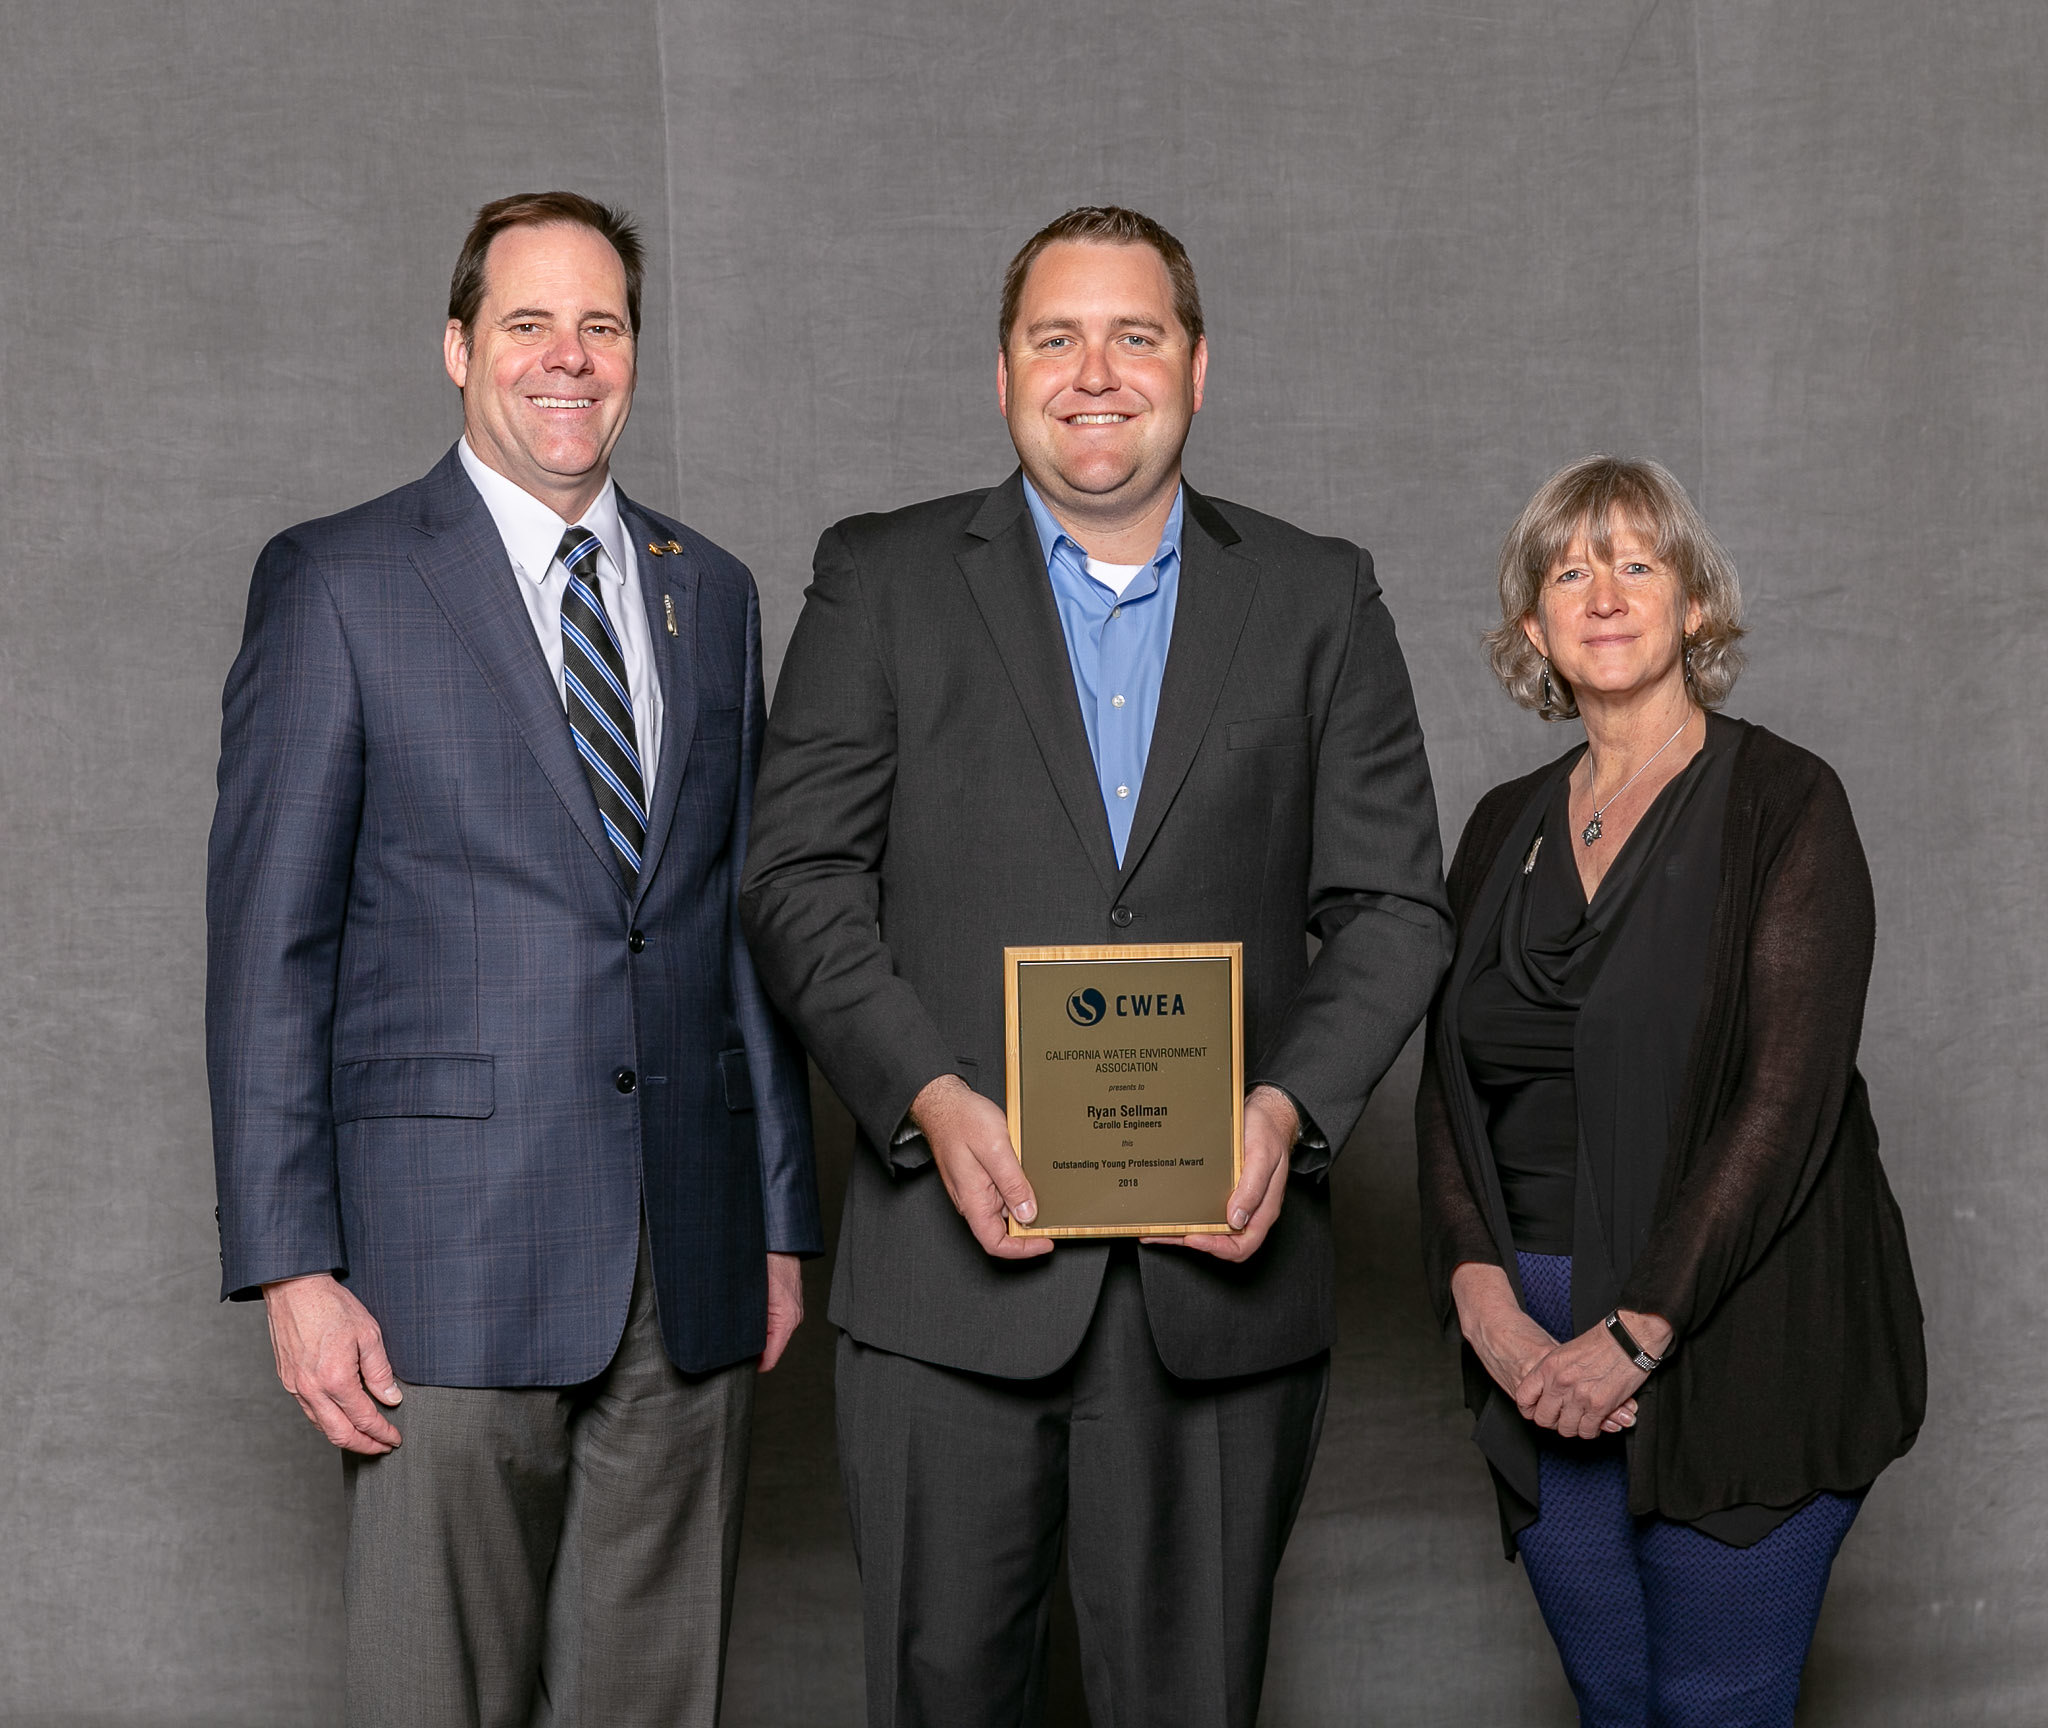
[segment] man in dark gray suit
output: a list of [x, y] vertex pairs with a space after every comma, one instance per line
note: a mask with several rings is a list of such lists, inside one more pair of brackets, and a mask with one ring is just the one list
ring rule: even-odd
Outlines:
[[773, 1366], [802, 1315], [798, 1256], [820, 1249], [803, 1057], [762, 996], [738, 933], [736, 897], [764, 719], [756, 594], [744, 566], [682, 525], [626, 499], [607, 468], [633, 398], [642, 252], [623, 215], [572, 193], [503, 198], [478, 212], [452, 282], [444, 358], [464, 401], [464, 436], [425, 478], [351, 511], [286, 531], [264, 549], [225, 699], [220, 794], [209, 856], [208, 1028], [225, 1295], [265, 1300], [281, 1380], [344, 1457], [349, 1508], [347, 1718], [353, 1728], [676, 1728], [715, 1720], [740, 1526], [754, 1373]]
[[[1051, 224], [1020, 251], [1005, 280], [996, 381], [1022, 469], [997, 488], [843, 522], [824, 534], [771, 719], [741, 906], [758, 968], [859, 1124], [830, 1313], [839, 1327], [839, 1437], [865, 1597], [869, 1723], [954, 1728], [1033, 1721], [1042, 1706], [1048, 1604], [1064, 1527], [1088, 1693], [1098, 1722], [1251, 1725], [1262, 1682], [1272, 1585], [1320, 1431], [1333, 1322], [1327, 1165], [1424, 1010], [1450, 950], [1433, 795], [1406, 672], [1366, 553], [1186, 488], [1179, 464], [1208, 363], [1199, 299], [1184, 249], [1161, 226], [1124, 209], [1080, 209]], [[1243, 1177], [1228, 1203], [1234, 1233], [1144, 1245], [1010, 1238], [1005, 1219], [1035, 1216], [1004, 1116], [1004, 945], [1243, 941], [1248, 1075]]]

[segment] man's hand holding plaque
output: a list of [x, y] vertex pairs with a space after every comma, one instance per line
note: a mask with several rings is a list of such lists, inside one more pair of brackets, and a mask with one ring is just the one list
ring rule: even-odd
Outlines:
[[939, 1075], [921, 1089], [910, 1110], [911, 1121], [927, 1141], [950, 1199], [983, 1249], [994, 1257], [1016, 1259], [1034, 1257], [1052, 1250], [1051, 1238], [1014, 1236], [1006, 1230], [1009, 1217], [1028, 1224], [1036, 1215], [1035, 1195], [1012, 1146], [1005, 1112], [976, 1092], [955, 1074]]
[[1284, 1093], [1271, 1086], [1257, 1086], [1245, 1099], [1243, 1117], [1243, 1164], [1240, 1179], [1228, 1202], [1229, 1234], [1204, 1233], [1181, 1236], [1148, 1236], [1140, 1239], [1148, 1244], [1183, 1246], [1233, 1261], [1244, 1261], [1259, 1249], [1280, 1213], [1285, 1196], [1291, 1153], [1300, 1132], [1300, 1114]]

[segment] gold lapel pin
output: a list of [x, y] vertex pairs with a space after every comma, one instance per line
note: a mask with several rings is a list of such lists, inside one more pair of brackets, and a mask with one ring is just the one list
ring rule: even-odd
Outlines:
[[658, 542], [651, 540], [647, 544], [647, 549], [649, 553], [657, 557], [664, 556], [664, 547]]
[[682, 555], [683, 549], [677, 541], [672, 539], [667, 542], [666, 549], [669, 554]]
[[678, 636], [678, 631], [675, 610], [671, 594], [664, 593], [663, 600], [667, 631], [672, 638]]

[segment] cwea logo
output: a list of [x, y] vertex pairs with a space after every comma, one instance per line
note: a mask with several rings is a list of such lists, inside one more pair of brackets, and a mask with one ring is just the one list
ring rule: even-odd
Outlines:
[[1119, 1017], [1184, 1015], [1185, 1011], [1180, 994], [1135, 995], [1118, 995], [1116, 1002], [1116, 1012]]
[[[1176, 993], [1155, 994], [1118, 994], [1115, 1013], [1119, 1018], [1185, 1016], [1183, 997]], [[1108, 1011], [1108, 1003], [1100, 991], [1090, 987], [1070, 996], [1067, 1005], [1068, 1016], [1079, 1026], [1090, 1027], [1099, 1023]]]

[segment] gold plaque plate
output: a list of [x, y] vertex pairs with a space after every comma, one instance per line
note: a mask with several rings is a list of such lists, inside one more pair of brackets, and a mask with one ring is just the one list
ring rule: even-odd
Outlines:
[[1241, 1174], [1243, 1125], [1242, 944], [1230, 943], [1027, 947], [1005, 948], [1007, 1106], [1010, 1135], [1038, 1201], [1037, 1223], [1027, 1228], [1010, 1219], [1011, 1235], [1061, 1237], [1228, 1233], [1226, 1206]]

